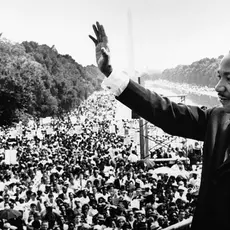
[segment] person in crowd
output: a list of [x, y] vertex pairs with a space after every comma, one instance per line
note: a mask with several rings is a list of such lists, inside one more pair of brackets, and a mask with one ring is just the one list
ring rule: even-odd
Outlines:
[[145, 214], [143, 210], [137, 210], [135, 213], [136, 220], [134, 221], [133, 225], [133, 229], [136, 230], [140, 229], [143, 230], [147, 230], [148, 226], [146, 221], [145, 220]]
[[40, 229], [43, 230], [48, 230], [49, 228], [49, 222], [45, 220], [43, 220], [41, 224], [41, 225]]
[[37, 212], [38, 213], [34, 213], [33, 218], [34, 216], [33, 222], [32, 220], [31, 227], [35, 230], [39, 230], [41, 226], [41, 222], [42, 223], [40, 214]]
[[134, 217], [134, 213], [132, 209], [129, 209], [127, 212], [127, 217], [126, 218], [127, 224], [131, 230], [132, 228], [133, 230], [133, 227], [135, 219]]
[[60, 216], [56, 213], [53, 211], [53, 207], [51, 206], [47, 206], [46, 209], [46, 213], [42, 216], [42, 220], [45, 221], [47, 221], [49, 224], [49, 228], [53, 228], [53, 226], [54, 226], [56, 222], [60, 222]]
[[8, 204], [9, 206], [10, 201], [10, 197], [8, 193], [4, 194], [2, 202], [0, 202], [0, 210], [6, 209], [5, 208]]
[[[68, 228], [67, 220], [65, 220], [64, 216], [60, 215], [60, 222], [58, 224], [61, 230], [67, 230]], [[76, 220], [77, 216], [77, 214], [75, 217]], [[75, 224], [77, 224], [76, 221]]]
[[127, 224], [125, 216], [118, 216], [117, 219], [116, 223], [117, 221], [116, 227], [117, 225], [117, 230], [122, 230], [126, 229], [126, 226]]
[[122, 185], [125, 185], [124, 175], [123, 172], [119, 172], [118, 175], [118, 176], [114, 181], [114, 186], [116, 189], [120, 189]]

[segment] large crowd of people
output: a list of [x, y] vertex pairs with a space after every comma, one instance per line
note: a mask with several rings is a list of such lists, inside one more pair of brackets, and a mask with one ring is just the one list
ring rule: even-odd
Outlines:
[[[74, 229], [117, 229], [121, 230], [162, 229], [179, 222], [192, 216], [196, 205], [196, 201], [200, 180], [199, 160], [193, 158], [193, 153], [202, 150], [195, 146], [190, 146], [189, 150], [174, 148], [170, 145], [162, 154], [162, 149], [157, 149], [150, 155], [155, 158], [177, 157], [177, 161], [159, 161], [150, 165], [141, 159], [137, 145], [133, 140], [126, 140], [126, 133], [125, 128], [130, 121], [115, 121], [116, 99], [103, 91], [95, 93], [90, 97], [75, 111], [61, 118], [48, 120], [44, 119], [39, 122], [31, 122], [27, 125], [17, 124], [14, 129], [1, 129], [0, 142], [0, 229], [26, 229], [30, 230], [49, 229], [61, 230]], [[190, 165], [187, 161], [182, 161], [180, 157], [187, 157], [189, 153], [191, 157]]]

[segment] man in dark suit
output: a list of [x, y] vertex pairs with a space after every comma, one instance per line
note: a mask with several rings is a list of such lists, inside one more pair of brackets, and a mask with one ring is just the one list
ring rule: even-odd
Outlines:
[[102, 25], [97, 22], [93, 27], [96, 37], [89, 35], [96, 46], [96, 58], [98, 66], [101, 71], [106, 77], [103, 84], [109, 90], [116, 96], [116, 98], [146, 120], [161, 128], [166, 132], [170, 134], [193, 139], [200, 141], [204, 141], [203, 152], [203, 166], [201, 183], [197, 205], [192, 224], [192, 229], [230, 229], [230, 159], [226, 153], [230, 143], [230, 54], [225, 55], [219, 66], [218, 73], [219, 81], [215, 88], [218, 94], [222, 106], [207, 109], [181, 104], [174, 103], [168, 99], [148, 90], [131, 80], [124, 74], [116, 75], [111, 65], [110, 54], [108, 43], [108, 39]]
[[114, 187], [117, 189], [121, 189], [121, 185], [122, 187], [125, 183], [124, 182], [124, 173], [123, 172], [119, 172], [118, 175], [118, 179], [117, 177], [114, 181]]

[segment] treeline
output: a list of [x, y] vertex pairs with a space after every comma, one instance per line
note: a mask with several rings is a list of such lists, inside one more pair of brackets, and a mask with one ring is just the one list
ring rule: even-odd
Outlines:
[[35, 42], [24, 42], [20, 44], [9, 41], [5, 39], [0, 39], [0, 46], [0, 125], [9, 125], [13, 122], [17, 122], [23, 118], [30, 116], [37, 118], [49, 116], [60, 116], [78, 107], [82, 100], [85, 100], [94, 90], [99, 90], [103, 77], [99, 70], [93, 65], [85, 67], [79, 64], [69, 55], [62, 55], [58, 53], [54, 46], [50, 47], [46, 45], [40, 45]]
[[198, 61], [194, 62], [190, 65], [178, 65], [177, 67], [169, 69], [165, 69], [161, 74], [148, 74], [149, 76], [145, 76], [146, 79], [150, 79], [154, 80], [159, 79], [163, 79], [175, 82], [182, 83], [194, 84], [200, 86], [204, 86], [213, 87], [216, 85], [218, 78], [217, 80], [217, 75], [216, 70], [217, 72], [218, 65], [223, 56], [222, 55], [217, 58], [205, 58]]

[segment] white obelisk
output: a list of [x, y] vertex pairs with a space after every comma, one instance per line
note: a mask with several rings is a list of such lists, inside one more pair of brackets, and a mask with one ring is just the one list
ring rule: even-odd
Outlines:
[[[132, 14], [130, 8], [127, 13], [128, 25], [128, 27], [127, 32], [128, 30], [127, 39], [127, 49], [128, 67], [128, 74], [131, 79], [137, 82], [138, 81], [137, 77], [135, 80], [135, 76], [134, 59], [134, 53], [133, 42], [133, 38], [132, 19]], [[130, 120], [131, 118], [131, 114], [132, 114], [131, 110], [119, 102], [118, 102], [117, 106], [116, 115], [116, 119], [119, 120], [123, 119], [126, 120]]]

